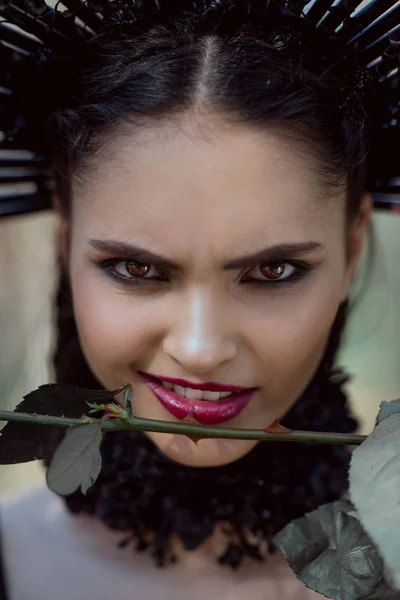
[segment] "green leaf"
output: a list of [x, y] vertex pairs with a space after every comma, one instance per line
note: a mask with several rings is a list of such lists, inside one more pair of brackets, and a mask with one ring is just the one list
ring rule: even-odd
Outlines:
[[400, 592], [393, 589], [383, 580], [376, 589], [369, 595], [364, 600], [400, 600]]
[[81, 414], [82, 408], [84, 413], [86, 400], [94, 401], [98, 400], [105, 402], [113, 397], [115, 392], [104, 390], [90, 390], [66, 384], [45, 384], [25, 396], [23, 401], [17, 405], [15, 411], [22, 412], [44, 414], [58, 416], [63, 414], [67, 408], [74, 409], [75, 414]]
[[123, 393], [124, 403], [124, 407], [125, 409], [132, 418], [133, 415], [133, 409], [131, 400], [133, 395], [132, 386], [130, 386], [125, 389]]
[[380, 409], [376, 421], [376, 425], [377, 425], [386, 418], [393, 414], [400, 412], [400, 400], [394, 400], [392, 401], [383, 401], [380, 406]]
[[397, 412], [383, 418], [372, 433], [352, 454], [349, 476], [350, 486], [349, 490], [352, 501], [357, 509], [363, 526], [377, 546], [382, 556], [391, 581], [396, 589], [400, 589], [400, 439], [400, 413]]
[[[64, 437], [65, 431], [61, 428], [37, 424], [10, 422], [5, 425], [0, 433], [0, 464], [13, 464], [51, 458], [55, 449]], [[89, 390], [65, 384], [45, 384], [25, 396], [23, 401], [17, 406], [14, 412], [19, 412], [78, 418], [87, 413], [87, 400], [109, 401], [115, 393], [104, 390]]]
[[80, 487], [84, 495], [95, 482], [100, 472], [102, 462], [100, 448], [103, 435], [98, 423], [84, 425], [80, 425], [69, 428], [63, 440], [55, 452], [46, 475], [46, 480], [50, 489], [60, 495], [67, 495], [73, 493]]
[[273, 540], [285, 557], [298, 578], [308, 587], [328, 597], [338, 600], [354, 600], [364, 597], [375, 589], [382, 579], [382, 561], [378, 551], [362, 527], [352, 504], [344, 499], [325, 505], [288, 524]]
[[86, 403], [87, 405], [91, 410], [88, 411], [88, 414], [90, 414], [102, 411], [104, 410], [102, 405], [100, 405], [96, 403], [92, 403], [88, 401]]

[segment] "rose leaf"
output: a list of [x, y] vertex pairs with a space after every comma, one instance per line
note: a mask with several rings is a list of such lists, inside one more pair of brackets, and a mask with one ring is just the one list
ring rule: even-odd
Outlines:
[[46, 479], [49, 489], [60, 495], [67, 495], [73, 493], [80, 487], [84, 495], [96, 480], [100, 472], [102, 462], [100, 448], [103, 435], [98, 423], [93, 423], [85, 425], [80, 425], [69, 428], [63, 440], [56, 450], [46, 475]]

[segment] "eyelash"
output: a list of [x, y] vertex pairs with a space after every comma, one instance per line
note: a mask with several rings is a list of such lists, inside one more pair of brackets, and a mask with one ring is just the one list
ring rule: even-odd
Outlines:
[[[296, 268], [296, 271], [290, 276], [285, 279], [276, 281], [260, 280], [255, 279], [248, 281], [244, 281], [242, 284], [259, 287], [279, 288], [288, 287], [298, 282], [307, 276], [315, 266], [303, 261], [283, 260], [259, 263], [247, 270], [242, 277], [256, 268], [261, 265], [271, 265], [279, 263], [284, 263]], [[144, 278], [129, 278], [118, 274], [113, 268], [116, 264], [121, 263], [135, 262], [138, 264], [144, 264], [133, 259], [115, 258], [101, 261], [93, 261], [98, 267], [110, 277], [119, 283], [125, 285], [156, 285], [168, 283], [166, 279]], [[160, 269], [159, 273], [164, 273]]]

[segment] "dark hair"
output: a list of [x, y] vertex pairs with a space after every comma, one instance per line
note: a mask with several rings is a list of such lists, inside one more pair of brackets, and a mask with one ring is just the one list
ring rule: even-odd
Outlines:
[[[172, 118], [195, 108], [219, 115], [225, 120], [254, 127], [276, 128], [281, 135], [290, 136], [313, 162], [321, 194], [333, 195], [335, 188], [347, 189], [347, 215], [357, 214], [362, 195], [366, 188], [365, 151], [368, 144], [368, 116], [359, 98], [351, 102], [352, 93], [345, 83], [356, 70], [351, 57], [345, 60], [335, 41], [323, 39], [324, 33], [288, 17], [274, 23], [235, 22], [231, 15], [206, 25], [203, 21], [193, 22], [183, 17], [157, 22], [147, 29], [138, 23], [105, 32], [89, 40], [60, 47], [57, 56], [46, 57], [31, 73], [37, 87], [45, 89], [38, 101], [42, 113], [46, 115], [47, 147], [53, 162], [58, 195], [63, 213], [70, 215], [72, 176], [90, 176], [91, 163], [119, 133], [123, 135], [127, 127], [151, 126], [152, 122]], [[64, 327], [65, 302], [69, 302], [67, 275], [62, 273], [59, 307], [59, 337], [55, 357], [56, 379], [81, 385], [94, 384], [83, 361], [74, 327]], [[40, 84], [39, 78], [51, 83], [51, 90]], [[72, 347], [76, 358], [80, 356], [78, 364], [72, 357]], [[337, 331], [332, 337], [338, 342], [339, 336]]]
[[[90, 169], [119, 135], [164, 119], [172, 119], [194, 109], [216, 116], [229, 123], [272, 129], [295, 142], [295, 146], [312, 162], [316, 182], [321, 198], [341, 189], [347, 191], [347, 213], [349, 218], [358, 212], [362, 195], [366, 188], [365, 156], [368, 145], [368, 115], [359, 97], [353, 94], [347, 84], [357, 70], [350, 56], [345, 60], [335, 41], [327, 41], [322, 33], [289, 18], [273, 23], [236, 22], [230, 16], [207, 23], [189, 21], [182, 17], [153, 24], [149, 29], [136, 24], [102, 33], [89, 41], [74, 44], [59, 51], [57, 56], [45, 57], [34, 76], [45, 76], [53, 90], [46, 90], [40, 101], [40, 110], [47, 116], [47, 151], [52, 155], [58, 195], [63, 213], [70, 217], [72, 177], [90, 177]], [[357, 423], [349, 417], [343, 394], [331, 394], [329, 404], [318, 406], [319, 381], [328, 379], [339, 345], [347, 314], [348, 302], [339, 307], [324, 357], [310, 385], [290, 412], [301, 428], [335, 428], [344, 431], [353, 431]], [[54, 359], [56, 381], [93, 389], [102, 387], [92, 373], [82, 353], [73, 312], [68, 276], [60, 259], [60, 283], [57, 298], [57, 338]], [[301, 514], [302, 509], [336, 498], [346, 485], [348, 455], [344, 449], [326, 448], [318, 455], [324, 463], [324, 484], [314, 469], [315, 455], [304, 454], [304, 462], [314, 474], [313, 482], [300, 495], [292, 514], [281, 490], [279, 498], [286, 508], [279, 524]], [[331, 458], [335, 462], [337, 477], [335, 490], [328, 493], [327, 475]], [[72, 510], [89, 510], [83, 497], [74, 495], [69, 504]], [[287, 473], [288, 455], [279, 467], [279, 455], [274, 459], [279, 473]]]
[[118, 136], [163, 120], [171, 120], [187, 111], [200, 111], [206, 115], [214, 115], [229, 123], [273, 130], [295, 142], [301, 153], [313, 163], [316, 182], [322, 195], [331, 195], [336, 187], [346, 188], [349, 213], [356, 214], [366, 183], [365, 161], [368, 144], [368, 114], [359, 94], [350, 87], [359, 85], [361, 76], [352, 56], [343, 56], [343, 48], [303, 20], [282, 17], [279, 23], [235, 22], [231, 15], [210, 24], [190, 21], [183, 17], [156, 23], [148, 30], [138, 24], [112, 29], [88, 40], [61, 45], [51, 56], [43, 56], [27, 75], [35, 88], [41, 90], [32, 102], [38, 124], [38, 111], [45, 115], [47, 135], [43, 138], [53, 163], [58, 193], [64, 212], [68, 215], [71, 204], [71, 178], [87, 175], [91, 165]]

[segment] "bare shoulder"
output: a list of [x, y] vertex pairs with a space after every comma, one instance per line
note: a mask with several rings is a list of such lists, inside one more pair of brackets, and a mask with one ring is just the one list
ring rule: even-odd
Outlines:
[[[84, 576], [86, 566], [82, 558], [89, 555], [88, 548], [82, 547], [81, 520], [69, 514], [62, 499], [43, 485], [29, 489], [20, 494], [0, 497], [0, 507], [2, 523], [2, 538], [5, 573], [10, 600], [51, 600], [55, 598], [63, 600], [79, 597], [83, 600], [93, 600], [96, 596], [93, 590], [85, 589]], [[81, 588], [79, 581], [80, 574], [82, 578], [82, 596], [73, 594]]]
[[149, 598], [153, 600], [186, 600], [191, 597], [195, 600], [209, 600], [214, 597], [220, 600], [242, 600], [247, 597], [257, 600], [319, 600], [325, 597], [309, 589], [296, 578], [283, 557], [279, 553], [267, 556], [265, 562], [259, 563], [249, 559], [236, 571], [218, 564], [212, 541], [198, 552], [185, 552], [180, 555], [177, 563], [164, 569], [156, 568], [150, 555], [136, 552], [132, 547], [122, 550], [117, 546], [122, 534], [108, 529], [98, 519], [84, 515], [72, 516], [66, 509], [63, 501], [46, 487], [42, 486], [27, 491], [17, 496], [0, 497], [3, 531], [6, 574], [11, 600], [69, 600], [78, 596], [82, 600], [136, 599]]

